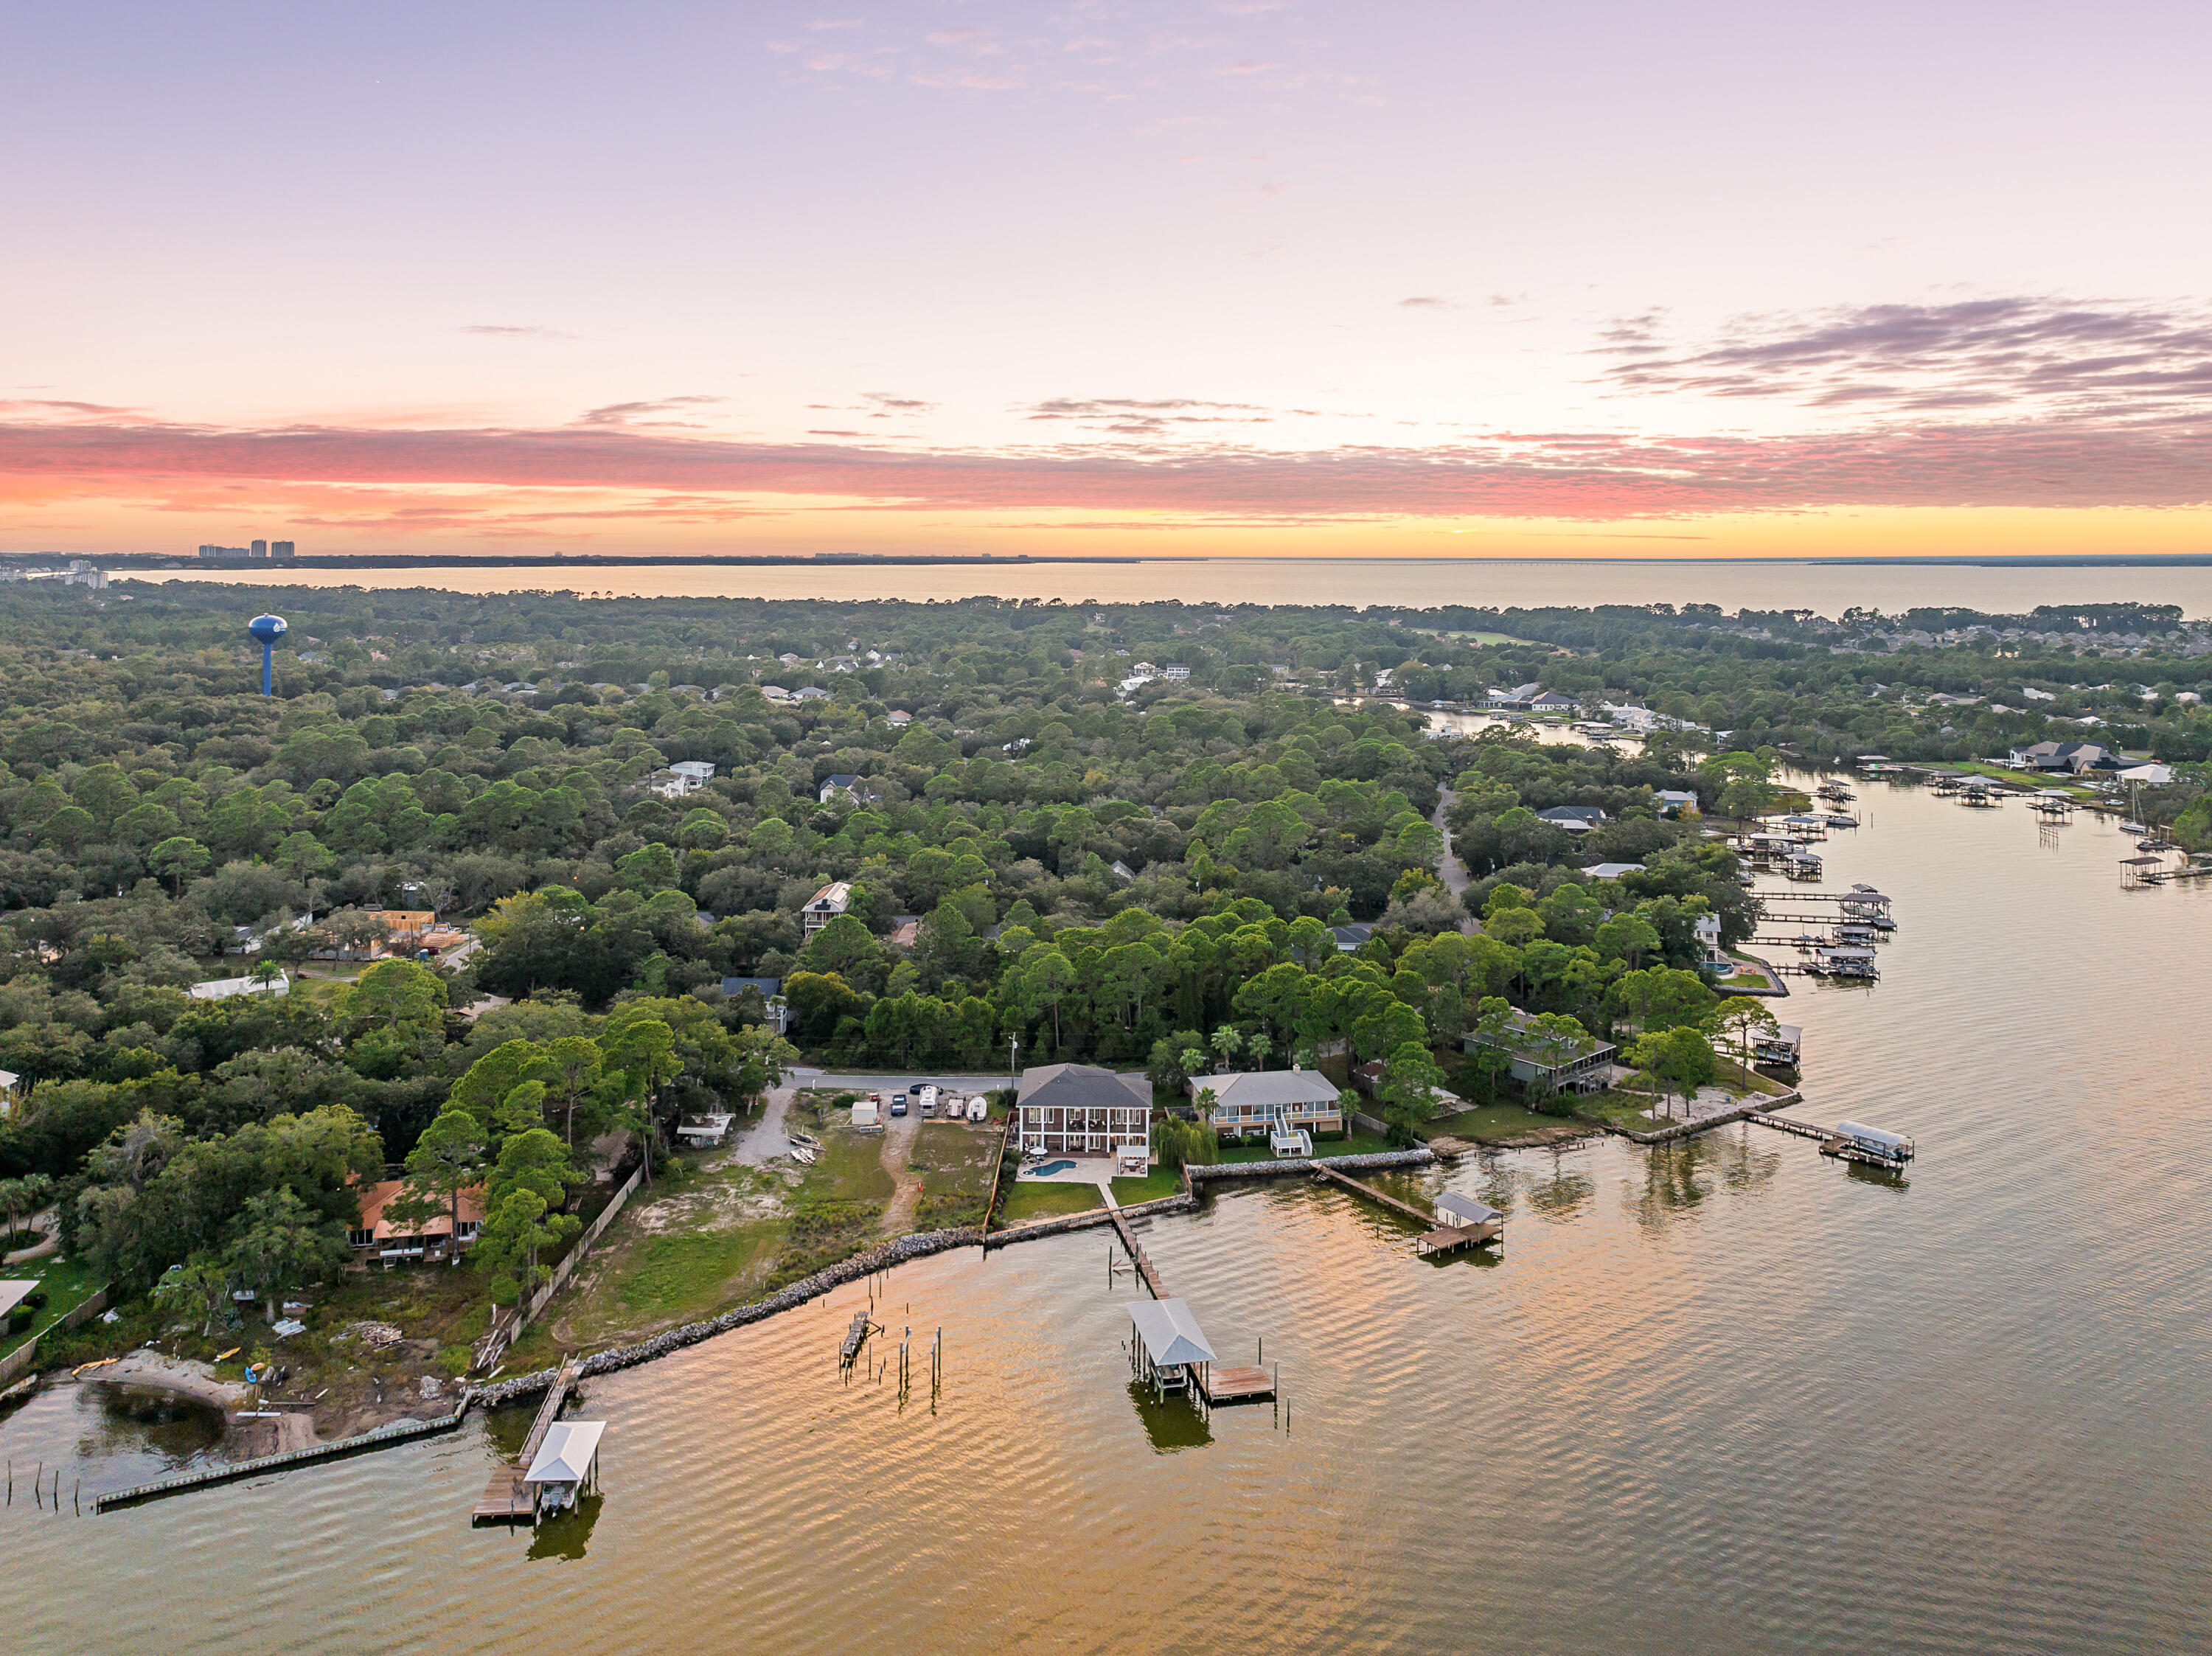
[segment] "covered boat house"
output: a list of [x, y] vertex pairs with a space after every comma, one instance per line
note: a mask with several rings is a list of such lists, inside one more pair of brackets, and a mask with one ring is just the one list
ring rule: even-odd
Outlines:
[[524, 1475], [523, 1484], [531, 1501], [533, 1523], [538, 1517], [571, 1507], [580, 1495], [593, 1492], [597, 1487], [597, 1456], [605, 1422], [594, 1421], [555, 1422], [547, 1430], [540, 1449]]
[[1218, 1359], [1185, 1300], [1171, 1299], [1133, 1301], [1127, 1304], [1133, 1324], [1132, 1360], [1141, 1380], [1152, 1386], [1157, 1394], [1203, 1386], [1206, 1370]]

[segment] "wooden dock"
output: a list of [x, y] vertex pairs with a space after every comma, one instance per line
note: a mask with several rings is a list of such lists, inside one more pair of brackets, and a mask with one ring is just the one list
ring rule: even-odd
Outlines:
[[1743, 1119], [1771, 1128], [1818, 1141], [1820, 1153], [1831, 1157], [1854, 1162], [1893, 1171], [1902, 1171], [1904, 1162], [1869, 1150], [1838, 1134], [1832, 1129], [1771, 1113], [1753, 1113]]
[[1316, 1176], [1335, 1183], [1403, 1216], [1419, 1223], [1425, 1229], [1416, 1246], [1423, 1254], [1501, 1240], [1504, 1229], [1503, 1220], [1470, 1226], [1458, 1226], [1439, 1222], [1439, 1216], [1424, 1211], [1332, 1168], [1316, 1167]]
[[1198, 1382], [1200, 1390], [1208, 1404], [1245, 1403], [1274, 1399], [1278, 1390], [1273, 1371], [1261, 1367], [1222, 1367], [1206, 1363], [1200, 1367]]
[[516, 1463], [497, 1468], [489, 1477], [484, 1494], [472, 1510], [471, 1523], [535, 1521], [535, 1510], [523, 1477], [533, 1461], [576, 1379], [576, 1365], [573, 1357], [564, 1357], [555, 1380], [549, 1389]]
[[851, 1367], [870, 1333], [881, 1331], [869, 1320], [866, 1310], [855, 1310], [851, 1324], [840, 1344], [839, 1361], [841, 1368]]
[[1431, 1229], [1417, 1240], [1417, 1250], [1424, 1255], [1451, 1252], [1462, 1247], [1480, 1244], [1502, 1239], [1503, 1222], [1492, 1222], [1480, 1226], [1462, 1226], [1443, 1225]]
[[1824, 1141], [1834, 1137], [1835, 1134], [1827, 1128], [1771, 1113], [1755, 1113], [1745, 1119], [1776, 1130], [1800, 1136]]
[[1118, 1208], [1109, 1208], [1108, 1211], [1122, 1243], [1136, 1266], [1149, 1291], [1155, 1300], [1165, 1300], [1172, 1297], [1154, 1265], [1137, 1242], [1125, 1217]]

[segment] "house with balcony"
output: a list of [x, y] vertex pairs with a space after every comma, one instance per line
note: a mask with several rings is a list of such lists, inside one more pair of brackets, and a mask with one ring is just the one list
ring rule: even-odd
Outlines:
[[1109, 1157], [1140, 1175], [1150, 1162], [1151, 1083], [1145, 1074], [1121, 1075], [1098, 1066], [1065, 1063], [1025, 1069], [1018, 1083], [1014, 1126], [1023, 1154], [1032, 1156]]
[[1556, 1091], [1599, 1091], [1608, 1084], [1617, 1046], [1586, 1034], [1577, 1039], [1536, 1028], [1536, 1018], [1517, 1009], [1511, 1013], [1504, 1029], [1494, 1039], [1478, 1031], [1465, 1037], [1463, 1050], [1472, 1052], [1487, 1046], [1510, 1054], [1510, 1075], [1524, 1085], [1542, 1083]]
[[665, 771], [656, 774], [647, 784], [652, 791], [664, 798], [675, 798], [701, 791], [715, 773], [716, 765], [708, 761], [679, 761], [670, 765]]
[[454, 1204], [424, 1219], [401, 1222], [386, 1216], [388, 1207], [404, 1188], [404, 1180], [390, 1179], [359, 1186], [359, 1215], [349, 1239], [356, 1257], [384, 1261], [435, 1260], [472, 1246], [481, 1231], [485, 1190], [481, 1184], [459, 1192], [458, 1198], [459, 1228], [454, 1225]]
[[1345, 1126], [1345, 1109], [1339, 1088], [1326, 1075], [1316, 1071], [1292, 1069], [1190, 1077], [1187, 1087], [1194, 1101], [1209, 1091], [1213, 1097], [1206, 1119], [1217, 1134], [1243, 1138], [1261, 1133], [1283, 1141], [1306, 1135], [1304, 1153], [1310, 1154], [1312, 1136], [1341, 1133]]
[[850, 907], [852, 890], [849, 882], [836, 882], [822, 887], [803, 907], [801, 916], [803, 932], [809, 937], [825, 927], [834, 919], [847, 913]]

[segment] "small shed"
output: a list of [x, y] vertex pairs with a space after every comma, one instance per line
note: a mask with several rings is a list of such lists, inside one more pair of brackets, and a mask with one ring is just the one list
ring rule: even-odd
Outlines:
[[873, 1098], [855, 1100], [852, 1106], [850, 1125], [854, 1130], [865, 1132], [880, 1129], [879, 1106]]
[[1180, 1299], [1149, 1300], [1133, 1301], [1127, 1304], [1136, 1338], [1133, 1344], [1133, 1356], [1141, 1378], [1152, 1381], [1157, 1392], [1186, 1389], [1198, 1379], [1197, 1371], [1218, 1359], [1186, 1301]]
[[1478, 1228], [1501, 1222], [1504, 1216], [1502, 1212], [1474, 1198], [1448, 1191], [1436, 1197], [1433, 1204], [1439, 1220], [1463, 1228]]
[[523, 1483], [531, 1497], [533, 1515], [562, 1509], [597, 1488], [597, 1455], [606, 1423], [594, 1421], [556, 1422], [549, 1428], [540, 1449], [524, 1475]]

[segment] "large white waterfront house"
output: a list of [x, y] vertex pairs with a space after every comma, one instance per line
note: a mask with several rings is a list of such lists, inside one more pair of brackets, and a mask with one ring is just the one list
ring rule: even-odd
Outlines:
[[1343, 1131], [1344, 1117], [1340, 1089], [1327, 1076], [1316, 1071], [1291, 1070], [1228, 1073], [1189, 1077], [1188, 1089], [1194, 1101], [1209, 1090], [1213, 1096], [1207, 1119], [1215, 1132], [1244, 1137], [1283, 1127], [1311, 1134], [1334, 1133]]

